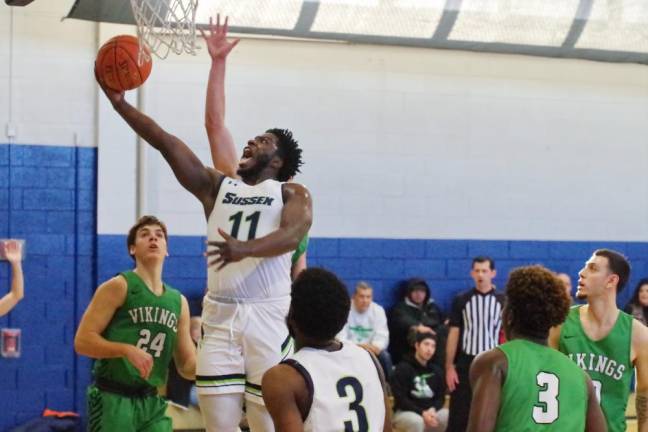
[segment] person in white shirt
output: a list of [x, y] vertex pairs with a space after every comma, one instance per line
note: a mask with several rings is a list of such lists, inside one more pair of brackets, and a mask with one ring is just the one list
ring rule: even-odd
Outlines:
[[342, 341], [352, 342], [372, 352], [378, 359], [387, 377], [390, 377], [393, 367], [392, 359], [387, 349], [389, 341], [389, 333], [385, 311], [382, 307], [373, 301], [373, 288], [366, 282], [359, 282], [356, 286], [355, 291], [352, 297], [352, 304], [347, 323], [337, 337]]

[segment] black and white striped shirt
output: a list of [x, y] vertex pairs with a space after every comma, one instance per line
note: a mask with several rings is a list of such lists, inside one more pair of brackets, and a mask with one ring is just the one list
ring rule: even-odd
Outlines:
[[450, 320], [450, 326], [460, 327], [460, 340], [458, 352], [473, 356], [498, 346], [502, 322], [501, 314], [504, 302], [504, 295], [496, 292], [495, 288], [484, 294], [474, 288], [456, 296], [453, 302]]

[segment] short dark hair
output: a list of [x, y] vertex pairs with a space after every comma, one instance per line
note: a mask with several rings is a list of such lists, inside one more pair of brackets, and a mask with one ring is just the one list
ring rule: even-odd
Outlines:
[[474, 268], [475, 263], [480, 263], [489, 262], [489, 266], [490, 270], [494, 270], [496, 269], [495, 264], [495, 262], [491, 257], [483, 255], [479, 255], [481, 256], [476, 256], [472, 261], [471, 268]]
[[640, 305], [639, 296], [640, 291], [642, 286], [647, 285], [648, 285], [648, 278], [642, 278], [638, 282], [631, 298], [629, 302], [629, 304], [638, 305]]
[[277, 175], [277, 180], [284, 182], [295, 176], [300, 171], [300, 167], [304, 164], [301, 158], [302, 150], [298, 146], [298, 141], [294, 139], [291, 131], [287, 129], [273, 128], [267, 130], [266, 133], [270, 133], [276, 136], [278, 140], [277, 147], [278, 156], [282, 159], [283, 163]]
[[430, 332], [416, 332], [415, 339], [415, 343], [419, 343], [426, 339], [432, 339], [435, 343], [436, 345], [437, 340], [435, 334]]
[[139, 218], [135, 224], [129, 230], [127, 238], [127, 249], [130, 256], [135, 259], [130, 253], [130, 247], [135, 244], [135, 240], [138, 230], [144, 226], [151, 225], [158, 225], [162, 230], [164, 234], [165, 240], [169, 241], [168, 240], [168, 235], [166, 225], [160, 220], [156, 217], [151, 215], [146, 215]]
[[594, 252], [594, 256], [601, 256], [607, 258], [608, 262], [608, 266], [610, 269], [611, 273], [616, 274], [619, 278], [616, 290], [617, 293], [621, 292], [627, 283], [631, 271], [631, 267], [626, 257], [620, 253], [609, 249], [599, 249]]
[[289, 315], [298, 329], [306, 336], [317, 340], [324, 341], [332, 339], [342, 330], [347, 321], [350, 308], [350, 299], [345, 284], [333, 273], [324, 269], [311, 267], [301, 272], [292, 284], [291, 297], [291, 303]]
[[565, 291], [563, 283], [555, 276], [553, 272], [540, 265], [515, 268], [510, 274], [506, 286], [506, 295], [505, 318], [508, 322], [509, 328], [521, 336], [526, 336], [546, 338], [551, 327], [561, 324], [566, 318], [572, 301]]

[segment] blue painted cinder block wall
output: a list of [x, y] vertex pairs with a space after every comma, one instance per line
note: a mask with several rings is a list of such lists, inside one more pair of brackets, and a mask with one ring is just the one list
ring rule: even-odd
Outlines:
[[[471, 287], [472, 281], [469, 276], [472, 257], [479, 255], [489, 255], [495, 260], [497, 269], [496, 285], [502, 287], [510, 270], [519, 266], [533, 264], [542, 264], [556, 271], [570, 274], [575, 288], [578, 272], [595, 249], [606, 247], [620, 251], [630, 258], [633, 268], [632, 278], [626, 289], [618, 296], [618, 306], [623, 307], [630, 296], [636, 282], [640, 278], [648, 275], [648, 243], [614, 242], [509, 241], [449, 240], [341, 239], [313, 238], [309, 244], [308, 261], [310, 266], [319, 266], [332, 270], [346, 282], [350, 291], [359, 280], [368, 281], [374, 288], [374, 300], [388, 308], [398, 300], [400, 284], [409, 277], [421, 277], [427, 280], [431, 287], [435, 299], [444, 310], [448, 311], [455, 294]], [[190, 297], [200, 297], [204, 293], [206, 264], [202, 254], [204, 246], [204, 237], [187, 237], [171, 236], [169, 240], [169, 257], [165, 266], [165, 280]], [[126, 252], [126, 235], [101, 235], [98, 240], [99, 280], [105, 280], [122, 270], [131, 267], [132, 263]]]
[[[75, 357], [73, 349], [73, 338], [77, 322], [92, 293], [96, 279], [96, 149], [86, 148], [0, 144], [0, 237], [24, 238], [27, 242], [25, 259], [23, 265], [25, 276], [25, 297], [11, 313], [0, 318], [0, 327], [16, 327], [22, 329], [22, 356], [18, 359], [0, 359], [0, 430], [4, 430], [40, 415], [45, 407], [60, 410], [77, 410], [87, 383], [87, 373], [77, 373], [88, 368], [88, 361]], [[9, 267], [6, 262], [0, 262], [0, 295], [6, 293], [9, 286]]]

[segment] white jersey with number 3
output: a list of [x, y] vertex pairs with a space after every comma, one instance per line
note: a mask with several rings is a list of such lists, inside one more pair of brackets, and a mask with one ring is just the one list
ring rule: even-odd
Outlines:
[[385, 414], [384, 393], [376, 365], [367, 351], [351, 343], [344, 343], [340, 350], [331, 352], [320, 349], [304, 348], [293, 354], [286, 363], [294, 367], [302, 374], [312, 394], [312, 404], [304, 424], [304, 431], [331, 432], [335, 431], [374, 432], [383, 430]]
[[[282, 183], [274, 180], [266, 180], [254, 186], [248, 185], [240, 180], [225, 177], [221, 184], [214, 207], [208, 219], [207, 228], [207, 237], [209, 241], [222, 241], [223, 237], [217, 232], [219, 228], [241, 241], [245, 241], [265, 236], [279, 228], [283, 208]], [[208, 297], [215, 299], [221, 298], [234, 299], [270, 299], [290, 295], [290, 282], [291, 252], [274, 257], [260, 258], [249, 257], [237, 262], [230, 263], [220, 270], [213, 267], [208, 268]]]

